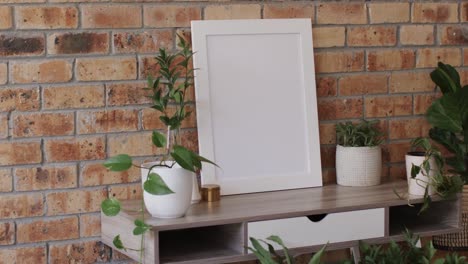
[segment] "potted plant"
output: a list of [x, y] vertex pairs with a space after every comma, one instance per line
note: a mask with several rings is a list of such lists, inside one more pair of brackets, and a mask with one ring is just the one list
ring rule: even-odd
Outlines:
[[338, 123], [336, 127], [337, 138], [336, 161], [337, 184], [347, 186], [368, 186], [377, 185], [381, 183], [382, 160], [380, 144], [383, 141], [382, 134], [376, 125], [378, 121], [370, 121], [362, 120], [359, 124], [353, 124], [352, 122]]
[[[151, 139], [147, 139], [158, 148], [163, 148], [163, 154], [153, 162], [145, 163], [140, 166], [133, 163], [132, 158], [126, 154], [122, 154], [109, 158], [104, 164], [110, 171], [125, 171], [133, 166], [140, 167], [142, 174], [143, 200], [141, 212], [141, 219], [136, 220], [133, 235], [142, 235], [141, 249], [137, 249], [143, 253], [144, 238], [143, 234], [150, 229], [145, 223], [145, 207], [153, 217], [168, 218], [182, 217], [190, 207], [195, 174], [201, 170], [203, 162], [216, 164], [181, 145], [180, 128], [183, 121], [192, 114], [187, 109], [187, 91], [193, 84], [194, 71], [191, 67], [192, 52], [187, 41], [182, 37], [178, 35], [180, 51], [173, 54], [168, 54], [165, 49], [160, 49], [159, 54], [156, 58], [158, 71], [156, 78], [149, 77], [147, 89], [152, 102], [152, 108], [157, 112], [161, 121], [167, 127], [165, 135], [157, 131], [153, 131]], [[114, 216], [118, 214], [121, 206], [119, 201], [113, 197], [103, 201], [101, 205], [104, 214], [108, 216]], [[114, 239], [114, 246], [120, 249], [127, 250], [118, 235]]]
[[[429, 137], [435, 142], [445, 147], [445, 148], [450, 155], [444, 159], [449, 167], [449, 172], [460, 176], [465, 183], [468, 182], [468, 85], [462, 86], [457, 70], [450, 65], [439, 62], [437, 68], [431, 72], [430, 76], [432, 80], [440, 89], [442, 96], [433, 102], [426, 112], [426, 118], [432, 126], [429, 132]], [[468, 227], [468, 213], [465, 208], [467, 206], [462, 206], [462, 222], [463, 230], [459, 233], [437, 236], [433, 238], [434, 244], [437, 248], [445, 248], [465, 250], [468, 249]], [[468, 197], [463, 197], [463, 201], [467, 201]], [[464, 196], [466, 192], [462, 192]]]

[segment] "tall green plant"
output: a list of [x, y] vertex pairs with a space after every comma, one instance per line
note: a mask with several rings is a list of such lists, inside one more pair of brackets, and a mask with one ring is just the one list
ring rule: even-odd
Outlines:
[[[164, 154], [159, 158], [159, 162], [149, 168], [148, 173], [143, 183], [143, 190], [154, 195], [167, 195], [173, 192], [159, 175], [151, 170], [155, 167], [173, 167], [176, 163], [185, 169], [194, 172], [200, 172], [203, 162], [214, 164], [213, 162], [182, 146], [180, 140], [180, 129], [182, 122], [192, 114], [187, 108], [188, 103], [187, 96], [188, 89], [193, 86], [194, 70], [191, 66], [191, 61], [193, 54], [188, 42], [182, 37], [178, 35], [180, 51], [170, 54], [164, 49], [160, 49], [158, 54], [155, 58], [157, 62], [158, 74], [155, 78], [148, 77], [148, 85], [145, 89], [150, 93], [149, 97], [152, 102], [151, 108], [158, 112], [160, 121], [166, 126], [166, 135], [154, 130], [149, 142], [158, 148], [165, 148]], [[141, 235], [141, 242], [140, 249], [131, 249], [125, 246], [118, 235], [114, 238], [113, 243], [116, 248], [124, 250], [134, 250], [140, 252], [140, 263], [143, 263], [144, 241], [144, 234], [151, 229], [145, 222], [144, 203], [141, 199], [141, 217], [134, 222], [133, 235]], [[135, 164], [130, 156], [126, 154], [121, 154], [108, 159], [104, 164], [109, 170], [117, 172], [125, 171], [133, 167], [141, 167]], [[102, 202], [101, 207], [104, 214], [108, 216], [115, 216], [121, 211], [121, 203], [116, 198], [108, 198]]]
[[439, 87], [442, 92], [442, 97], [434, 101], [427, 111], [426, 116], [429, 122], [433, 126], [429, 133], [430, 138], [442, 145], [454, 155], [447, 159], [447, 164], [452, 167], [451, 171], [462, 176], [463, 180], [467, 183], [468, 179], [468, 170], [466, 160], [468, 152], [468, 85], [462, 86], [458, 72], [450, 65], [439, 62], [437, 67], [430, 75], [434, 83]]

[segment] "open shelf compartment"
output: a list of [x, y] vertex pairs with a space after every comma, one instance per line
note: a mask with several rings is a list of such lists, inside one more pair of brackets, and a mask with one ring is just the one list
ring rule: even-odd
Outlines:
[[245, 226], [243, 222], [236, 224], [232, 224], [193, 228], [164, 231], [158, 232], [159, 242], [159, 249], [160, 263], [182, 263], [189, 261], [221, 257], [230, 257], [239, 256], [245, 254], [246, 241], [245, 240]]
[[429, 235], [434, 235], [459, 228], [461, 214], [459, 208], [459, 200], [445, 200], [441, 201], [432, 202], [429, 209], [418, 215], [422, 205], [423, 204], [394, 206], [389, 208], [389, 236], [398, 236], [403, 234], [406, 228], [410, 230], [414, 233]]

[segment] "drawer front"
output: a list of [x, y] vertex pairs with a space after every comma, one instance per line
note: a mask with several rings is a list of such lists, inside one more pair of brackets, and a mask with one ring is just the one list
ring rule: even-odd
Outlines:
[[[325, 218], [318, 222], [313, 222], [306, 217], [300, 217], [248, 223], [248, 237], [253, 237], [257, 239], [264, 239], [271, 235], [278, 235], [283, 241], [288, 248], [303, 247], [331, 243], [357, 240], [380, 237], [384, 237], [385, 223], [385, 217], [384, 208], [373, 209], [338, 213], [328, 214]], [[276, 250], [282, 247], [275, 246]], [[249, 247], [251, 245], [249, 239]]]

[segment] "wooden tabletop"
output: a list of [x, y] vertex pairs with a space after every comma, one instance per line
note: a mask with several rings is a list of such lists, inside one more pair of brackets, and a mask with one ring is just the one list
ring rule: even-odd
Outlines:
[[[397, 181], [384, 183], [378, 186], [362, 187], [348, 187], [336, 185], [330, 185], [322, 187], [247, 194], [223, 196], [220, 201], [211, 203], [203, 202], [192, 205], [185, 217], [173, 219], [163, 219], [153, 218], [147, 214], [146, 223], [152, 226], [154, 230], [169, 230], [185, 228], [265, 220], [310, 215], [358, 210], [403, 205], [410, 203], [421, 203], [423, 199], [419, 196], [411, 196], [408, 200], [399, 198], [394, 191], [405, 194], [407, 190], [407, 181]], [[142, 202], [138, 200], [129, 200], [122, 203], [122, 211], [119, 216], [133, 220], [141, 215], [137, 211]], [[433, 197], [433, 202], [441, 199], [438, 197]]]

